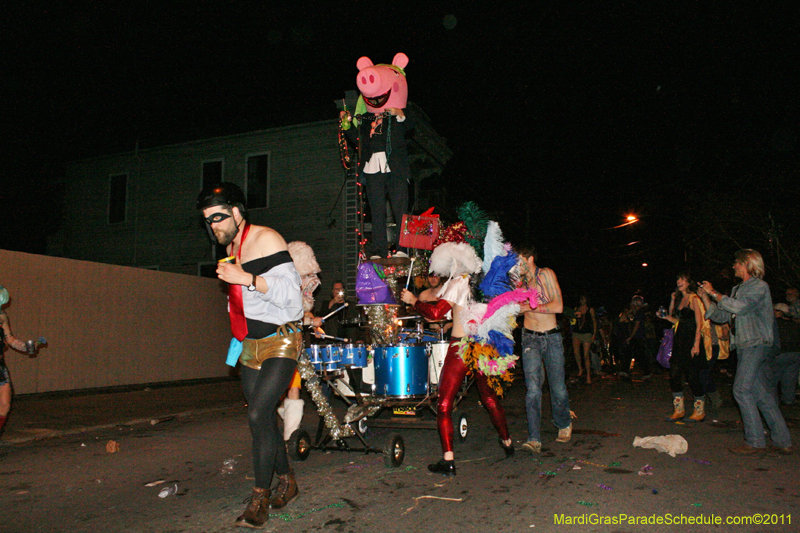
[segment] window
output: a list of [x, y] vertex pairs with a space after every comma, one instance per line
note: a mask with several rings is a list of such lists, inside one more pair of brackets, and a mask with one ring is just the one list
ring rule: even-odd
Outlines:
[[127, 175], [110, 176], [109, 197], [109, 224], [113, 224], [125, 222], [126, 216], [127, 192]]
[[269, 183], [270, 157], [269, 153], [260, 155], [247, 157], [247, 184], [246, 188], [248, 209], [269, 207], [270, 181]]
[[208, 161], [202, 163], [202, 189], [215, 185], [223, 181], [223, 160], [218, 160], [216, 161]]

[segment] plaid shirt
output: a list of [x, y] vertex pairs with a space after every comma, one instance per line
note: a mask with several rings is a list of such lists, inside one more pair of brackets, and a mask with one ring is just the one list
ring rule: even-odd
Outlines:
[[712, 302], [705, 314], [706, 318], [718, 323], [732, 322], [731, 340], [731, 349], [744, 348], [760, 345], [772, 345], [773, 341], [774, 314], [772, 301], [769, 285], [760, 278], [751, 277], [746, 281], [734, 287], [730, 296], [721, 296], [716, 304]]

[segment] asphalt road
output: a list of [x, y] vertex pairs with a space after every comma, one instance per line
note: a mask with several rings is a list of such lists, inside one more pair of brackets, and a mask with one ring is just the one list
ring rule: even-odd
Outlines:
[[[573, 437], [568, 444], [555, 443], [556, 431], [550, 421], [549, 396], [545, 393], [542, 454], [531, 456], [520, 452], [506, 460], [474, 387], [458, 408], [468, 416], [468, 438], [456, 444], [458, 475], [450, 479], [428, 473], [426, 465], [441, 456], [436, 430], [367, 427], [367, 443], [382, 449], [396, 433], [404, 437], [405, 457], [399, 468], [386, 468], [384, 455], [312, 450], [304, 462], [294, 462], [301, 496], [270, 518], [266, 531], [396, 532], [647, 531], [800, 531], [800, 487], [797, 482], [799, 457], [767, 453], [752, 458], [731, 455], [726, 448], [743, 444], [743, 435], [736, 407], [723, 407], [698, 424], [666, 422], [672, 403], [667, 380], [660, 376], [648, 382], [599, 379], [592, 386], [570, 384], [571, 408], [576, 414]], [[232, 525], [253, 485], [248, 428], [240, 393], [229, 384], [222, 384], [229, 391], [201, 409], [172, 410], [158, 402], [160, 412], [134, 414], [129, 397], [103, 397], [104, 411], [119, 412], [117, 422], [51, 433], [48, 439], [0, 440], [0, 532], [209, 532], [242, 531]], [[504, 399], [507, 416], [517, 449], [525, 441], [524, 385], [520, 377]], [[633, 447], [634, 436], [682, 435], [688, 443], [688, 452], [675, 457], [650, 449]], [[798, 405], [783, 408], [794, 439], [798, 443]], [[187, 397], [187, 405], [206, 393], [209, 384], [169, 393]], [[318, 418], [308, 400], [303, 427], [314, 437]], [[689, 520], [720, 518], [722, 525], [692, 525]], [[176, 494], [160, 499], [159, 492], [168, 486], [177, 486]], [[722, 382], [723, 397], [730, 399], [730, 382]], [[634, 524], [628, 516], [663, 524]], [[120, 451], [108, 452], [109, 440], [118, 443]], [[745, 521], [746, 525], [727, 525], [726, 520]], [[231, 470], [224, 469], [228, 459], [235, 461]], [[351, 447], [360, 444], [355, 438], [348, 438]], [[59, 419], [57, 405], [50, 416]]]

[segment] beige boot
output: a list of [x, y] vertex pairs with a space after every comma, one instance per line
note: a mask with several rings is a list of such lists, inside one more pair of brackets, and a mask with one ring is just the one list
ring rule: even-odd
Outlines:
[[684, 396], [673, 397], [674, 413], [668, 418], [671, 420], [678, 420], [684, 418], [685, 414], [684, 401]]
[[557, 442], [565, 443], [570, 441], [572, 432], [572, 425], [571, 423], [567, 428], [559, 429], [558, 436], [556, 439]]
[[693, 414], [689, 418], [689, 419], [697, 422], [702, 421], [705, 417], [705, 410], [704, 412], [705, 403], [704, 399], [700, 398], [695, 400], [693, 406], [694, 410]]

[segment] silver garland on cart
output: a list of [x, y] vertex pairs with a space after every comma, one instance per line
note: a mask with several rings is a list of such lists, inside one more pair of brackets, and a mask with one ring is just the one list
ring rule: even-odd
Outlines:
[[353, 428], [347, 424], [343, 425], [339, 423], [326, 396], [322, 392], [320, 381], [305, 351], [301, 351], [297, 363], [298, 372], [305, 382], [306, 389], [309, 393], [317, 408], [317, 412], [324, 420], [327, 428], [334, 439], [338, 439], [353, 436], [355, 433]]

